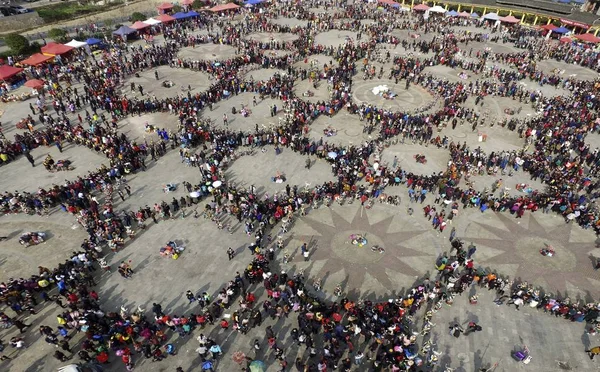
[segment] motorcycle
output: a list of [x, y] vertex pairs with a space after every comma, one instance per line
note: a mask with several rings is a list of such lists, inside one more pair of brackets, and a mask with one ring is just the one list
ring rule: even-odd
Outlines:
[[69, 160], [64, 159], [60, 159], [56, 161], [49, 155], [45, 158], [43, 164], [47, 171], [60, 171], [71, 170], [75, 169], [71, 166], [71, 161]]
[[41, 243], [45, 241], [44, 240], [46, 235], [44, 232], [28, 232], [23, 234], [22, 234], [19, 239], [19, 243], [23, 246], [28, 247], [32, 245], [36, 245]]
[[425, 155], [421, 154], [415, 154], [414, 157], [417, 163], [424, 164], [428, 163], [427, 162]]
[[173, 241], [169, 241], [164, 247], [161, 247], [159, 252], [162, 257], [170, 257], [173, 259], [178, 259], [180, 255], [185, 249], [185, 247], [177, 244], [177, 243]]
[[543, 256], [550, 257], [554, 256], [555, 252], [551, 247], [547, 247], [540, 250], [540, 254]]

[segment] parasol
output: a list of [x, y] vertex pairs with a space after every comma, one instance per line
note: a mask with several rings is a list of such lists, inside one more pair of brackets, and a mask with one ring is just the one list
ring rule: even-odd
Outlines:
[[255, 360], [250, 363], [249, 368], [250, 372], [263, 372], [266, 370], [264, 362], [257, 360]]
[[238, 351], [233, 353], [232, 358], [233, 361], [238, 364], [242, 364], [245, 361], [246, 357], [244, 353], [240, 351]]
[[193, 191], [195, 192], [191, 192], [190, 195], [189, 193], [190, 197], [195, 198], [201, 197], [199, 196], [201, 195], [200, 192], [196, 191]]
[[202, 370], [205, 371], [212, 371], [214, 367], [214, 363], [211, 361], [206, 361], [202, 363]]
[[331, 151], [331, 152], [328, 153], [328, 157], [332, 159], [336, 159], [338, 155], [336, 152]]
[[212, 184], [212, 185], [214, 188], [218, 188], [222, 185], [222, 181], [218, 180], [216, 182], [215, 180]]
[[38, 89], [44, 86], [45, 84], [42, 80], [36, 79], [31, 79], [33, 80], [29, 80], [24, 84], [27, 88], [28, 87], [35, 89]]
[[317, 151], [321, 151], [325, 148], [323, 147], [325, 146], [321, 145], [317, 147]]

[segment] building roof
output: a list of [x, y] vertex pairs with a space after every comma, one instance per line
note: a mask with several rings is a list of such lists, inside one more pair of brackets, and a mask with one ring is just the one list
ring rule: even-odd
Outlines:
[[600, 19], [600, 16], [593, 13], [583, 12], [569, 4], [564, 4], [543, 0], [466, 0], [465, 2], [459, 1], [457, 2], [464, 5], [469, 5], [492, 8], [491, 11], [495, 8], [513, 9], [517, 11], [536, 13], [545, 16], [570, 20], [585, 25], [593, 25], [594, 21]]

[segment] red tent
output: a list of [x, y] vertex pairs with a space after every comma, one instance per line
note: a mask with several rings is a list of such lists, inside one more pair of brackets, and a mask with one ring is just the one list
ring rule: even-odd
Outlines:
[[142, 22], [140, 21], [136, 21], [135, 23], [130, 26], [130, 27], [134, 29], [139, 30], [146, 29], [144, 28], [150, 27], [150, 25]]
[[239, 8], [239, 6], [233, 3], [228, 3], [226, 4], [218, 5], [212, 8], [210, 8], [210, 11], [214, 12], [218, 12], [227, 10], [231, 10]]
[[518, 23], [521, 21], [515, 17], [511, 15], [510, 15], [506, 17], [501, 17], [499, 20], [502, 22], [509, 23], [513, 24]]
[[431, 8], [428, 5], [424, 4], [420, 4], [413, 7], [414, 12], [415, 11], [425, 11]]
[[592, 43], [596, 43], [600, 42], [600, 38], [597, 37], [590, 33], [583, 33], [585, 34], [576, 35], [574, 36], [578, 39], [582, 41]]
[[558, 28], [558, 27], [552, 24], [546, 24], [548, 25], [540, 26], [539, 28], [544, 30], [551, 31]]
[[469, 18], [471, 17], [470, 13], [464, 11], [462, 12], [461, 12], [457, 15], [460, 17]]
[[36, 66], [54, 58], [53, 56], [46, 55], [39, 53], [37, 53], [20, 62], [22, 64], [32, 66]]
[[194, 1], [195, 0], [184, 0], [180, 3], [183, 5], [187, 5], [185, 6], [192, 5]]
[[41, 48], [41, 52], [46, 55], [56, 56], [57, 55], [61, 55], [69, 52], [75, 48], [65, 45], [51, 42]]
[[392, 0], [378, 0], [378, 3], [389, 5], [391, 6], [400, 5], [400, 4]]
[[571, 43], [573, 41], [572, 38], [568, 37], [562, 37], [558, 40], [562, 43]]
[[173, 4], [169, 3], [162, 3], [157, 7], [158, 9], [163, 11], [167, 10], [171, 10], [173, 8]]
[[19, 73], [23, 71], [23, 69], [22, 68], [18, 68], [7, 65], [3, 65], [1, 66], [0, 67], [0, 80], [5, 80], [14, 76]]
[[177, 19], [168, 14], [163, 14], [157, 17], [155, 17], [153, 18], [160, 21], [163, 23], [174, 21]]
[[162, 22], [163, 23], [170, 22], [176, 20], [175, 18], [167, 14], [163, 14], [157, 17], [154, 17], [154, 19], [155, 19]]

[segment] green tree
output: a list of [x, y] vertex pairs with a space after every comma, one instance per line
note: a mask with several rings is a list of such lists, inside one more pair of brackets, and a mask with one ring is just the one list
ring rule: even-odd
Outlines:
[[139, 12], [135, 12], [131, 14], [130, 19], [131, 22], [143, 21], [147, 19], [147, 17], [143, 14]]
[[192, 4], [192, 9], [199, 9], [204, 7], [205, 6], [205, 2], [202, 0], [194, 0], [194, 2]]
[[29, 46], [29, 40], [25, 37], [17, 33], [13, 33], [6, 36], [4, 40], [6, 44], [11, 50], [15, 54], [23, 54], [28, 50]]
[[175, 13], [181, 12], [184, 9], [179, 5], [174, 5], [172, 9], [172, 12]]
[[54, 28], [50, 30], [49, 30], [48, 34], [49, 38], [53, 39], [55, 41], [60, 43], [65, 42], [68, 36], [68, 34], [66, 30], [58, 28]]

